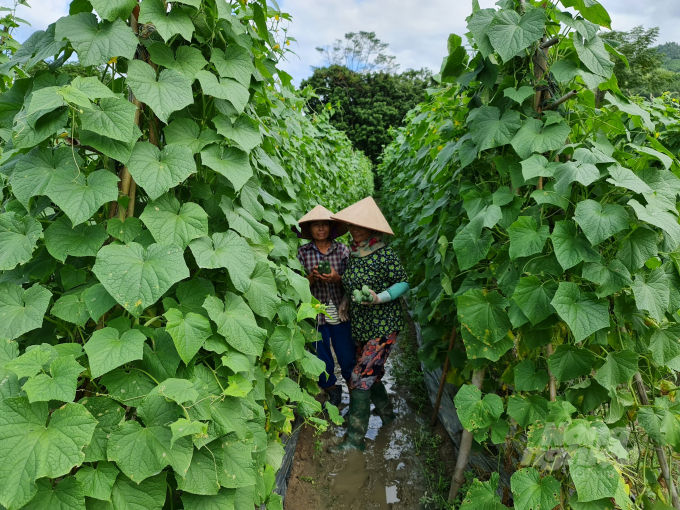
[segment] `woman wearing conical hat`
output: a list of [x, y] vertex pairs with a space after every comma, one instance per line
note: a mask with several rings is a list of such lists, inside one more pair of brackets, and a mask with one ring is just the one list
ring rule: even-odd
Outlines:
[[[347, 435], [343, 442], [328, 449], [333, 453], [353, 449], [364, 449], [364, 437], [368, 428], [371, 400], [384, 425], [391, 423], [395, 416], [384, 385], [381, 380], [385, 372], [385, 363], [398, 334], [403, 327], [402, 311], [398, 298], [408, 291], [407, 275], [395, 253], [382, 240], [383, 235], [394, 235], [390, 227], [373, 198], [367, 198], [335, 214], [332, 218], [347, 225], [352, 238], [349, 262], [342, 278], [346, 299], [341, 306], [341, 313], [348, 307], [351, 319], [353, 340], [357, 345], [357, 363], [352, 372], [350, 384], [350, 404]], [[371, 297], [366, 299], [359, 294], [361, 302], [355, 300], [353, 292], [367, 287]]]
[[[298, 249], [297, 258], [307, 271], [312, 295], [326, 306], [330, 318], [322, 314], [317, 315], [318, 330], [321, 335], [321, 340], [314, 343], [317, 355], [326, 365], [326, 373], [321, 374], [318, 384], [328, 394], [330, 403], [336, 406], [341, 404], [342, 388], [336, 384], [335, 365], [331, 348], [331, 342], [343, 377], [348, 384], [356, 362], [356, 349], [351, 337], [351, 327], [346, 313], [340, 315], [338, 310], [345, 296], [341, 280], [349, 259], [349, 251], [346, 246], [334, 240], [347, 232], [347, 227], [331, 218], [332, 212], [320, 205], [318, 205], [298, 221], [300, 228], [298, 237], [312, 240]], [[329, 262], [330, 274], [322, 274], [318, 265], [323, 261]]]

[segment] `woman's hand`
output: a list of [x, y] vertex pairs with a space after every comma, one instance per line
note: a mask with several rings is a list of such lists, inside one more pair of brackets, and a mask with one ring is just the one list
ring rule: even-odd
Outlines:
[[374, 290], [369, 289], [370, 294], [373, 296], [373, 300], [369, 302], [370, 301], [362, 301], [361, 304], [364, 305], [376, 305], [381, 303], [381, 301], [377, 294], [373, 291]]
[[341, 303], [338, 309], [338, 315], [341, 321], [345, 322], [349, 320], [349, 311], [348, 313], [349, 305], [349, 301], [346, 295], [343, 298]]
[[331, 273], [329, 274], [321, 274], [319, 275], [319, 279], [324, 282], [331, 283], [340, 283], [341, 281], [341, 277], [333, 267], [331, 267]]

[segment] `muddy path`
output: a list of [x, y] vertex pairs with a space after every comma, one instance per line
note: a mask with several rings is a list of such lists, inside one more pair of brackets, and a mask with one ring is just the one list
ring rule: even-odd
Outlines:
[[[434, 480], [449, 480], [455, 461], [454, 448], [444, 428], [439, 424], [433, 429], [429, 428], [430, 406], [421, 406], [421, 413], [413, 412], [411, 389], [405, 384], [397, 384], [393, 373], [405, 351], [405, 342], [415, 342], [415, 330], [409, 322], [410, 327], [400, 335], [387, 363], [386, 376], [383, 380], [398, 417], [389, 427], [383, 427], [379, 416], [371, 414], [365, 451], [334, 455], [326, 452], [326, 447], [340, 440], [347, 430], [344, 426], [330, 426], [326, 433], [316, 436], [313, 427], [303, 426], [298, 442], [284, 507], [285, 510], [373, 510], [422, 509], [433, 510], [440, 507], [429, 502], [436, 489]], [[343, 386], [343, 404], [340, 409], [343, 416], [347, 413], [349, 400], [347, 389]], [[432, 474], [434, 464], [439, 474]]]

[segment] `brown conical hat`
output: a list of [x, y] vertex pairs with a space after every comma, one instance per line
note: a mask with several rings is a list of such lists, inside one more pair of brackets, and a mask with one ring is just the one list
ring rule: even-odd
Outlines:
[[370, 196], [332, 215], [332, 219], [342, 222], [349, 223], [387, 234], [394, 235], [393, 231], [373, 198]]
[[347, 232], [347, 226], [343, 223], [338, 222], [332, 218], [332, 212], [321, 205], [317, 205], [310, 211], [297, 221], [300, 226], [300, 237], [307, 239], [313, 239], [309, 230], [310, 224], [315, 221], [327, 221], [331, 223], [331, 237], [334, 238], [341, 236]]

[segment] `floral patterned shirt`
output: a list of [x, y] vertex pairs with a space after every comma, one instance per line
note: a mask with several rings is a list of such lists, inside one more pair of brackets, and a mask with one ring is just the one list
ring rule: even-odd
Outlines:
[[397, 283], [407, 281], [407, 275], [394, 251], [389, 247], [385, 247], [363, 257], [350, 257], [346, 270], [341, 279], [346, 293], [350, 299], [350, 315], [352, 326], [352, 337], [357, 342], [366, 342], [373, 339], [388, 335], [403, 328], [403, 321], [401, 305], [399, 300], [377, 305], [362, 305], [351, 300], [352, 291], [366, 285], [377, 294]]

